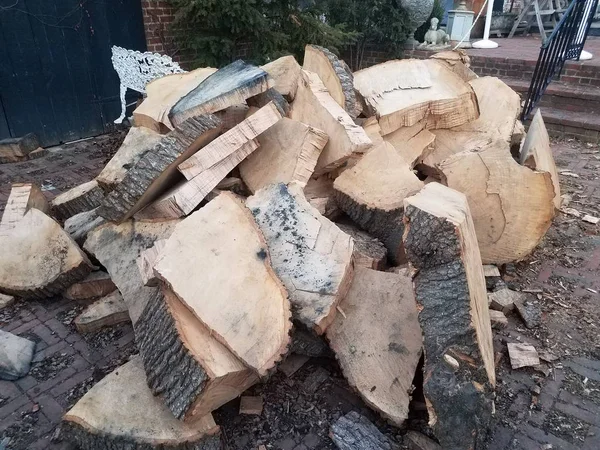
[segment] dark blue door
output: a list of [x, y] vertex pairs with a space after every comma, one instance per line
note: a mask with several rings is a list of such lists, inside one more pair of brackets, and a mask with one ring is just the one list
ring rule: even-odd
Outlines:
[[110, 59], [112, 45], [144, 51], [145, 43], [140, 0], [0, 0], [0, 138], [20, 136], [34, 131], [44, 146], [104, 133], [113, 129], [112, 121], [120, 114], [119, 81]]

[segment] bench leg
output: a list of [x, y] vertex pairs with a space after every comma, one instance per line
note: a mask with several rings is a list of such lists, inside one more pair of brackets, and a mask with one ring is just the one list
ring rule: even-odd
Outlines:
[[126, 111], [126, 101], [125, 96], [127, 89], [127, 87], [122, 84], [120, 86], [120, 97], [122, 109], [121, 111], [121, 115], [113, 122], [116, 124], [121, 124], [123, 121], [125, 117]]

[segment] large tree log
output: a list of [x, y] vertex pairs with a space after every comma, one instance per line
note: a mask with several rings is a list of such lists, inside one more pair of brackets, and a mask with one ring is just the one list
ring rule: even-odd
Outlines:
[[19, 222], [32, 207], [46, 213], [49, 211], [49, 204], [38, 186], [32, 183], [13, 183], [11, 189], [0, 223], [0, 236], [7, 234], [11, 230], [16, 227]]
[[255, 192], [267, 185], [281, 182], [286, 184], [293, 181], [297, 181], [304, 187], [311, 177], [320, 154], [327, 142], [328, 137], [324, 132], [294, 120], [284, 118], [257, 138], [260, 148], [242, 162], [239, 167], [241, 176], [251, 192]]
[[111, 193], [107, 195], [98, 212], [103, 217], [111, 221], [120, 222], [128, 219], [138, 211], [161, 195], [164, 191], [173, 186], [181, 177], [176, 167], [219, 135], [222, 124], [213, 114], [191, 118], [167, 135], [151, 150], [145, 153], [129, 171], [122, 181]]
[[273, 268], [288, 291], [294, 310], [294, 318], [318, 334], [322, 334], [333, 319], [337, 305], [349, 288], [353, 272], [352, 256], [353, 248], [353, 240], [328, 219], [322, 216], [306, 201], [300, 185], [292, 183], [287, 187], [283, 184], [267, 186], [248, 199], [246, 203], [263, 233], [270, 251]]
[[292, 101], [295, 97], [302, 68], [301, 67], [293, 56], [284, 56], [261, 67], [264, 70], [271, 76], [275, 83], [273, 87], [281, 94], [289, 100]]
[[356, 125], [348, 114], [331, 96], [316, 73], [303, 71], [300, 78], [296, 98], [292, 106], [290, 118], [324, 131], [329, 137], [329, 141], [322, 151], [315, 170], [315, 175], [320, 175], [339, 167], [353, 155], [362, 153], [373, 145], [361, 126]]
[[350, 385], [357, 390], [367, 404], [397, 426], [401, 426], [408, 417], [411, 387], [421, 355], [423, 345], [412, 281], [408, 276], [362, 268], [357, 268], [349, 292], [339, 305], [341, 311], [327, 330], [326, 334], [331, 346]]
[[64, 222], [64, 229], [78, 245], [83, 245], [89, 232], [106, 223], [106, 219], [102, 217], [98, 216], [97, 208], [90, 211], [82, 212], [71, 217]]
[[561, 197], [560, 185], [558, 173], [550, 145], [550, 139], [540, 110], [538, 109], [535, 114], [528, 131], [521, 151], [520, 160], [520, 164], [530, 168], [529, 169], [550, 173], [554, 190], [554, 198], [553, 202], [556, 209], [560, 209], [562, 200]]
[[240, 60], [238, 60], [222, 68], [202, 81], [198, 86], [183, 97], [173, 106], [169, 114], [169, 118], [174, 126], [178, 126], [191, 117], [221, 111], [228, 107], [244, 103], [246, 99], [265, 91], [274, 85], [273, 80], [269, 79], [267, 72], [257, 67], [248, 64]]
[[553, 201], [555, 196], [551, 175], [546, 172], [535, 172], [514, 161], [505, 142], [496, 142], [477, 152], [468, 151], [456, 154], [438, 164], [444, 184], [466, 195], [468, 200], [474, 223], [482, 259], [485, 264], [501, 264], [523, 259], [536, 247], [548, 229], [555, 214]]
[[151, 150], [159, 143], [162, 138], [161, 134], [144, 127], [131, 127], [120, 148], [96, 178], [98, 185], [107, 193], [113, 190], [124, 178], [131, 167], [135, 166], [138, 161], [146, 152]]
[[418, 272], [413, 279], [416, 299], [419, 306], [419, 319], [423, 332], [425, 353], [423, 389], [429, 414], [430, 423], [444, 450], [479, 448], [486, 434], [493, 408], [493, 394], [495, 382], [494, 355], [485, 281], [474, 228], [466, 197], [462, 194], [437, 183], [430, 183], [414, 196], [405, 200], [405, 247], [409, 261]]
[[53, 199], [51, 203], [51, 212], [57, 219], [63, 221], [77, 214], [97, 208], [102, 202], [104, 198], [104, 192], [99, 186], [96, 180], [93, 180], [75, 187]]
[[395, 450], [399, 447], [395, 445], [385, 436], [366, 418], [355, 411], [351, 412], [339, 418], [331, 427], [329, 435], [339, 450]]
[[378, 116], [382, 134], [386, 135], [402, 127], [409, 127], [423, 120], [427, 129], [451, 128], [473, 121], [479, 114], [476, 96], [471, 86], [450, 70], [443, 62], [434, 60], [418, 60], [411, 59], [389, 61], [354, 73], [354, 86], [363, 98], [370, 113]]
[[193, 71], [185, 73], [179, 73], [163, 76], [152, 81], [146, 85], [146, 96], [143, 102], [133, 112], [135, 127], [144, 127], [158, 133], [165, 134], [175, 129], [168, 116], [173, 106], [183, 97], [196, 87], [209, 76], [216, 72], [218, 69], [210, 68], [200, 68]]
[[15, 228], [0, 238], [0, 246], [3, 256], [0, 260], [0, 291], [6, 293], [27, 298], [41, 298], [50, 297], [61, 292], [74, 283], [85, 277], [91, 270], [91, 264], [87, 257], [58, 223], [37, 209], [31, 208]]
[[[264, 377], [288, 350], [291, 321], [290, 305], [285, 289], [271, 268], [268, 249], [262, 235], [249, 211], [233, 194], [223, 193], [206, 206], [183, 221], [179, 224], [161, 252], [154, 266], [155, 273], [210, 331], [221, 342], [248, 366]], [[235, 271], [228, 270], [234, 263]]]
[[423, 184], [410, 169], [407, 163], [389, 143], [384, 143], [369, 152], [352, 168], [345, 171], [334, 182], [337, 203], [344, 212], [356, 223], [375, 237], [381, 240], [388, 250], [388, 255], [394, 265], [398, 265], [404, 262], [404, 252], [402, 244], [403, 225], [402, 220], [404, 199], [422, 188]]
[[334, 100], [352, 117], [356, 118], [357, 104], [356, 95], [354, 89], [354, 78], [352, 73], [347, 64], [326, 48], [314, 45], [306, 45], [303, 64], [303, 69], [317, 74], [320, 78]]
[[219, 428], [209, 413], [195, 424], [187, 424], [177, 420], [160, 400], [154, 397], [144, 382], [145, 373], [139, 357], [134, 357], [131, 361], [118, 368], [95, 385], [64, 416], [60, 435], [83, 450], [154, 450], [167, 449], [178, 450], [220, 450]]

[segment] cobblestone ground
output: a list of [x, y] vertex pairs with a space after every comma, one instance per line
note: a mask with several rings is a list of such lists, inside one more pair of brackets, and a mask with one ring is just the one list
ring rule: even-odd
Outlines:
[[[511, 289], [525, 290], [541, 312], [541, 324], [528, 330], [516, 314], [509, 314], [509, 327], [495, 333], [498, 379], [496, 414], [488, 445], [490, 450], [600, 449], [600, 274], [600, 226], [587, 223], [575, 216], [560, 213], [541, 245], [526, 261], [502, 268], [503, 280]], [[63, 413], [94, 384], [137, 350], [130, 325], [122, 325], [95, 333], [79, 335], [71, 322], [85, 305], [59, 298], [45, 301], [21, 302], [0, 312], [0, 328], [36, 341], [37, 349], [30, 374], [15, 382], [0, 381], [0, 449], [3, 438], [10, 438], [7, 449], [70, 449], [58, 439], [57, 427]], [[252, 389], [265, 397], [263, 417], [237, 415], [237, 405], [233, 402], [216, 413], [215, 418], [222, 427], [226, 449], [256, 449], [261, 442], [271, 449], [300, 450], [333, 448], [327, 434], [329, 419], [352, 409], [369, 412], [348, 389], [335, 362], [310, 362], [289, 380], [277, 373], [272, 383]], [[122, 136], [109, 136], [53, 150], [44, 158], [29, 162], [0, 165], [0, 212], [4, 206], [13, 181], [35, 181], [43, 185], [48, 199], [71, 186], [90, 180], [99, 172]], [[572, 197], [568, 207], [600, 218], [600, 149], [575, 142], [554, 142], [554, 152], [561, 171], [568, 171], [578, 176], [561, 175], [563, 191]], [[538, 369], [510, 369], [506, 347], [508, 342], [526, 342], [535, 345], [546, 360]], [[295, 392], [301, 385], [328, 376], [309, 396]], [[387, 430], [401, 442], [401, 433]]]

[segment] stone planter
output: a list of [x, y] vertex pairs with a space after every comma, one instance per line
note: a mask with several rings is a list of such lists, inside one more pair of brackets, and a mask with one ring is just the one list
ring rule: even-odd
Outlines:
[[407, 11], [411, 24], [411, 31], [405, 45], [408, 48], [414, 48], [419, 44], [414, 37], [414, 33], [417, 29], [420, 26], [428, 20], [432, 12], [434, 4], [434, 0], [400, 0], [401, 6]]
[[503, 34], [509, 34], [513, 26], [514, 22], [517, 18], [517, 14], [513, 13], [495, 13], [492, 15], [491, 26], [491, 34], [496, 34], [499, 38]]

